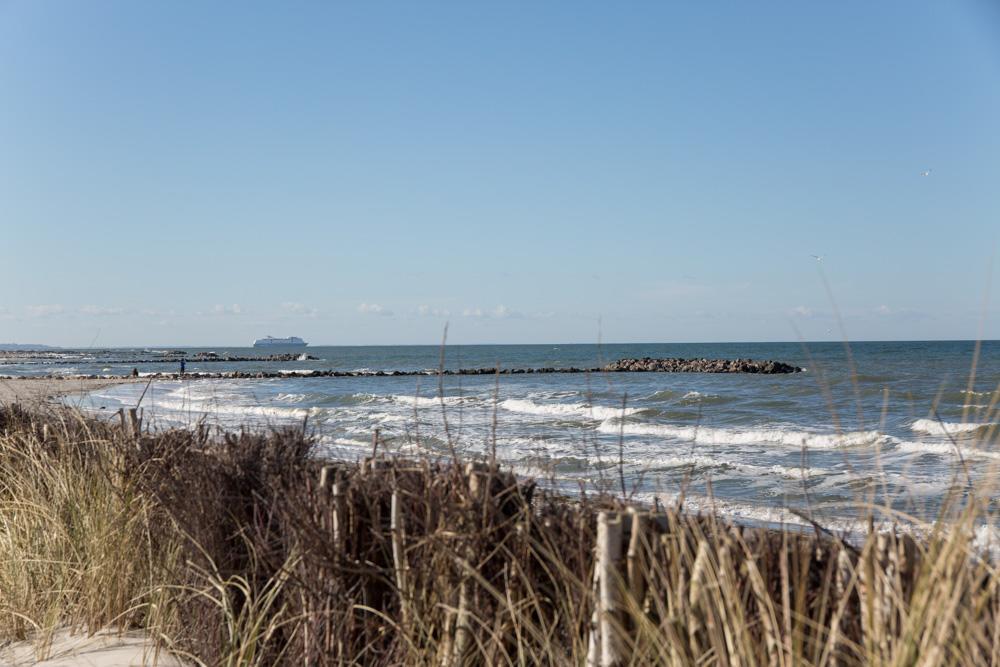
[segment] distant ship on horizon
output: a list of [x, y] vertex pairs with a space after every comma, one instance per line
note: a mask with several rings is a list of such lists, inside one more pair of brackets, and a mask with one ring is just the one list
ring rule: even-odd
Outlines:
[[301, 338], [293, 336], [285, 338], [276, 338], [271, 336], [267, 336], [260, 339], [256, 339], [253, 343], [253, 347], [304, 347], [309, 344]]

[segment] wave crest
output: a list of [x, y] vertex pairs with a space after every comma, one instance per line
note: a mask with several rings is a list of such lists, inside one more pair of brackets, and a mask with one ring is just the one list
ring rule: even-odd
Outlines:
[[632, 415], [639, 412], [642, 408], [619, 408], [582, 404], [540, 403], [523, 399], [507, 399], [498, 404], [507, 411], [544, 416], [567, 417], [580, 417], [597, 420], [605, 420], [622, 416]]
[[680, 426], [660, 424], [621, 423], [618, 419], [607, 419], [598, 428], [598, 432], [615, 434], [660, 436], [704, 444], [729, 445], [749, 445], [772, 444], [820, 449], [828, 449], [857, 446], [872, 445], [884, 438], [879, 431], [867, 431], [849, 432], [841, 434], [800, 431], [777, 428], [765, 428], [743, 429], [700, 426]]
[[981, 423], [969, 422], [963, 423], [942, 421], [931, 419], [917, 419], [910, 427], [913, 431], [930, 435], [947, 436], [945, 435], [967, 434], [974, 433], [978, 431], [993, 428], [998, 426], [996, 422]]

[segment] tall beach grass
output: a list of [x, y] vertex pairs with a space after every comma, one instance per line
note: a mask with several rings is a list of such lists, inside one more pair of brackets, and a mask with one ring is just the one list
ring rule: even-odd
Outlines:
[[54, 630], [145, 629], [158, 646], [204, 665], [476, 664], [859, 665], [1000, 665], [1000, 574], [977, 540], [977, 530], [994, 523], [990, 496], [967, 491], [950, 503], [940, 519], [913, 535], [888, 529], [873, 505], [870, 528], [847, 538], [823, 529], [780, 530], [736, 525], [672, 508], [630, 507], [617, 496], [592, 492], [570, 500], [486, 462], [375, 457], [354, 463], [329, 463], [316, 458], [313, 441], [302, 428], [221, 434], [203, 427], [142, 434], [62, 409], [30, 411], [0, 408], [0, 642], [32, 640], [41, 657]]

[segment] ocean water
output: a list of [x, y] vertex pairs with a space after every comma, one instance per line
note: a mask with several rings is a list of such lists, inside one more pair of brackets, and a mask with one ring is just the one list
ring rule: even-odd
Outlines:
[[[373, 433], [378, 428], [381, 449], [419, 455], [490, 456], [522, 473], [537, 476], [570, 493], [601, 488], [626, 493], [642, 500], [668, 500], [683, 492], [688, 508], [712, 509], [739, 519], [772, 523], [800, 523], [798, 512], [807, 512], [835, 525], [859, 518], [861, 504], [874, 501], [920, 517], [934, 517], [948, 493], [988, 484], [1000, 467], [997, 404], [1000, 375], [1000, 342], [983, 342], [974, 383], [969, 387], [974, 342], [865, 342], [850, 345], [855, 373], [842, 343], [455, 346], [445, 349], [446, 367], [593, 367], [625, 356], [777, 359], [807, 368], [807, 372], [789, 375], [621, 373], [488, 376], [435, 376], [302, 378], [294, 373], [312, 369], [371, 370], [436, 369], [442, 350], [432, 346], [306, 348], [316, 361], [188, 364], [188, 372], [236, 370], [288, 371], [288, 378], [255, 380], [190, 380], [154, 382], [142, 402], [147, 420], [159, 428], [202, 421], [233, 429], [249, 422], [265, 425], [305, 424], [318, 438], [323, 456], [353, 460], [371, 453]], [[152, 357], [154, 350], [71, 351], [59, 360], [0, 367], [5, 374], [102, 373], [176, 371], [176, 362], [133, 364], [128, 359]], [[136, 405], [144, 385], [118, 385], [68, 400], [96, 413], [110, 415], [120, 407]], [[217, 354], [262, 354], [246, 348], [212, 348]]]

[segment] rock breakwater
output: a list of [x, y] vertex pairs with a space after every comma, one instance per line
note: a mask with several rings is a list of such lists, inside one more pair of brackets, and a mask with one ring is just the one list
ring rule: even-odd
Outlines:
[[[149, 364], [178, 364], [182, 359], [187, 363], [207, 363], [218, 362], [241, 363], [266, 362], [317, 361], [317, 357], [302, 353], [288, 353], [254, 356], [240, 356], [221, 354], [210, 352], [200, 352], [192, 355], [185, 355], [184, 353], [170, 354], [154, 358], [139, 357], [133, 358], [116, 358], [100, 359], [100, 363], [105, 365], [118, 364], [144, 365]], [[72, 357], [49, 355], [8, 355], [0, 354], [0, 365], [24, 365], [64, 363], [77, 363], [91, 361], [85, 357]]]
[[612, 372], [673, 372], [696, 373], [738, 373], [761, 374], [784, 374], [800, 372], [804, 369], [780, 361], [744, 359], [712, 359], [654, 358], [639, 358], [621, 359], [606, 366], [605, 370]]
[[[602, 367], [555, 367], [498, 369], [489, 367], [460, 369], [380, 370], [367, 370], [302, 369], [271, 371], [248, 371], [240, 370], [217, 372], [206, 372], [194, 371], [186, 373], [184, 377], [203, 379], [265, 379], [291, 377], [379, 377], [457, 375], [490, 375], [612, 373], [637, 372], [783, 374], [800, 372], [804, 369], [782, 362], [770, 360], [764, 361], [745, 359], [665, 359], [644, 358], [640, 359], [622, 359]], [[178, 379], [180, 374], [173, 372], [144, 372], [139, 375], [144, 378]], [[118, 377], [109, 375], [73, 375], [59, 377], [96, 379]], [[57, 376], [37, 376], [37, 379], [52, 379]], [[35, 376], [24, 376], [26, 380]]]

